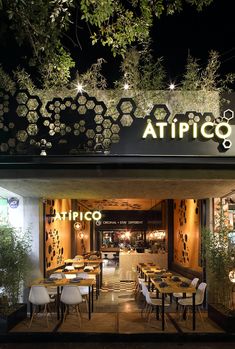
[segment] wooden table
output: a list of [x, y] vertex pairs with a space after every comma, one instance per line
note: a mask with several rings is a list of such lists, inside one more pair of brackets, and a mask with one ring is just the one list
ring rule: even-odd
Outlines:
[[161, 276], [162, 273], [166, 273], [165, 269], [158, 269], [160, 268], [156, 265], [150, 264], [138, 264], [137, 269], [138, 272], [140, 272], [141, 276], [142, 277], [144, 278], [147, 283], [148, 281], [148, 289], [150, 292], [151, 278], [154, 278], [154, 276]]
[[[48, 282], [47, 279], [36, 279], [31, 283], [30, 287], [33, 286], [38, 286], [53, 287], [57, 287], [57, 318], [60, 319], [60, 287], [67, 286], [65, 285], [83, 286], [87, 286], [89, 290], [88, 299], [88, 317], [89, 321], [91, 318], [91, 314], [93, 311], [94, 306], [92, 305], [94, 304], [93, 289], [95, 283], [95, 279], [87, 279], [81, 280], [78, 282], [71, 282], [71, 280], [65, 279], [61, 279], [53, 280], [52, 282]], [[30, 302], [30, 318], [32, 315], [32, 305]], [[61, 307], [61, 320], [63, 317], [63, 307]]]
[[97, 259], [84, 259], [84, 264], [86, 265], [90, 265], [95, 264], [99, 265], [100, 271], [100, 288], [102, 287], [103, 273], [103, 259], [101, 258]]
[[165, 278], [164, 282], [165, 281], [168, 285], [167, 287], [160, 287], [160, 283], [164, 281], [157, 281], [151, 277], [151, 281], [156, 290], [157, 294], [157, 298], [159, 297], [159, 293], [161, 293], [162, 297], [162, 329], [164, 332], [165, 326], [165, 317], [164, 319], [165, 314], [164, 303], [165, 299], [165, 295], [169, 294], [171, 295], [174, 293], [182, 293], [185, 297], [186, 293], [191, 293], [192, 295], [192, 308], [193, 313], [192, 320], [192, 327], [194, 331], [196, 327], [196, 315], [195, 302], [196, 288], [191, 286], [187, 287], [183, 287], [179, 285], [183, 282], [182, 281], [178, 282], [174, 282], [171, 278]]
[[63, 269], [58, 269], [52, 274], [57, 273], [62, 273], [66, 275], [75, 275], [75, 276], [80, 273], [86, 273], [86, 274], [95, 276], [96, 284], [96, 299], [98, 299], [100, 293], [100, 289], [102, 285], [101, 286], [101, 281], [100, 274], [101, 276], [101, 271], [100, 267], [97, 268], [91, 271], [85, 271], [82, 269], [77, 269], [69, 271], [63, 271]]

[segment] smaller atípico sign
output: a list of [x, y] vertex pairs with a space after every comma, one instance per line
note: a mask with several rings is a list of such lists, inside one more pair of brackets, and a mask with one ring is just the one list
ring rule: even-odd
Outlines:
[[79, 211], [75, 211], [69, 210], [71, 211], [56, 212], [55, 215], [54, 219], [57, 220], [62, 220], [62, 221], [66, 220], [73, 221], [77, 220], [84, 221], [84, 220], [89, 221], [93, 220], [95, 221], [99, 221], [102, 217], [102, 215], [100, 211], [87, 211], [83, 212]]

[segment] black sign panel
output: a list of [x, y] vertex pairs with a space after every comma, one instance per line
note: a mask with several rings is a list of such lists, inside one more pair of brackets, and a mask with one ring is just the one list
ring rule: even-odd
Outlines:
[[[111, 149], [111, 154], [120, 155], [135, 155], [144, 156], [144, 155], [157, 156], [235, 156], [235, 99], [224, 105], [219, 115], [215, 115], [207, 109], [204, 113], [189, 109], [186, 113], [172, 115], [166, 104], [156, 104], [148, 116], [144, 118], [134, 119], [131, 127], [123, 127], [120, 132], [120, 143], [112, 144]], [[165, 116], [161, 120], [157, 120], [155, 113], [157, 109], [164, 111]], [[231, 94], [227, 97], [231, 99]]]
[[162, 220], [161, 211], [102, 211], [102, 221], [96, 221], [96, 230], [121, 230], [123, 229], [141, 231], [147, 229], [148, 224], [152, 225], [156, 228], [162, 228]]

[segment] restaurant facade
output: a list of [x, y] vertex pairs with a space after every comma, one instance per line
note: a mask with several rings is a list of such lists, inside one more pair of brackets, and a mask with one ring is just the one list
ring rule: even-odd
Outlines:
[[[80, 272], [88, 272], [93, 283], [89, 288], [87, 308], [82, 308], [81, 325], [76, 324], [70, 312], [64, 322], [60, 304], [55, 307], [55, 319], [50, 321], [46, 333], [100, 334], [107, 333], [124, 336], [145, 334], [170, 336], [198, 333], [229, 336], [235, 332], [235, 294], [234, 290], [235, 246], [235, 117], [235, 97], [233, 93], [220, 96], [217, 92], [161, 91], [94, 91], [90, 93], [65, 90], [46, 94], [39, 91], [33, 94], [23, 89], [11, 93], [0, 90], [0, 196], [1, 224], [9, 223], [18, 228], [29, 229], [32, 241], [30, 259], [31, 273], [22, 295], [22, 302], [28, 302], [30, 287], [39, 285], [48, 287], [47, 282], [52, 274], [63, 273], [69, 283], [76, 282]], [[9, 336], [27, 332], [45, 332], [45, 325], [39, 317], [28, 324], [31, 309], [28, 305], [28, 317], [7, 332]], [[144, 288], [142, 279], [149, 292], [156, 292], [160, 303], [150, 304], [151, 312], [145, 306]], [[224, 243], [208, 239], [210, 230], [216, 236], [222, 231]], [[187, 286], [178, 286], [182, 296], [178, 298], [175, 286], [170, 288], [175, 278]], [[198, 303], [200, 287], [205, 287], [202, 301]], [[218, 276], [226, 286], [219, 291]], [[190, 286], [193, 279], [199, 279], [195, 289]], [[57, 284], [57, 297], [61, 291], [61, 284]], [[182, 309], [188, 311], [187, 317], [182, 313]], [[217, 248], [217, 254], [213, 251], [213, 246]], [[189, 287], [185, 293], [183, 287]]]

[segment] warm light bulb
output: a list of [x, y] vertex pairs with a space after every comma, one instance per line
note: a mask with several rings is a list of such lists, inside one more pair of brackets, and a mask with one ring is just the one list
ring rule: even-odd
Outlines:
[[74, 225], [74, 229], [79, 230], [82, 228], [82, 224], [79, 222], [75, 222]]
[[175, 88], [175, 84], [173, 83], [172, 82], [169, 86], [170, 91], [171, 90], [174, 90]]
[[231, 270], [229, 273], [229, 280], [233, 283], [235, 283], [235, 270]]
[[123, 90], [128, 90], [129, 88], [129, 84], [127, 83], [125, 83], [123, 87], [125, 89]]

